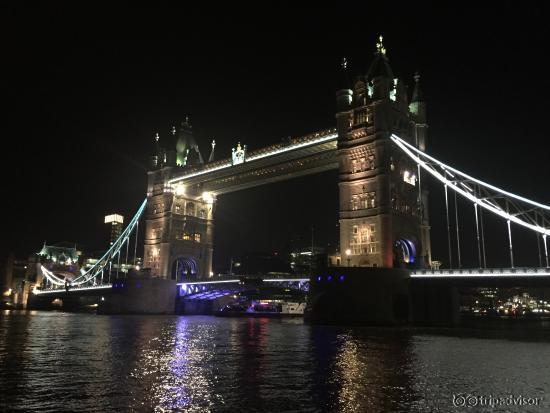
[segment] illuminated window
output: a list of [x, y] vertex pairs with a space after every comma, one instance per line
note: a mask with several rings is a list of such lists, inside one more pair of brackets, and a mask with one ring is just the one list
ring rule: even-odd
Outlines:
[[204, 219], [205, 217], [206, 219], [206, 210], [202, 209], [199, 212], [199, 217]]
[[403, 181], [411, 185], [415, 186], [416, 182], [416, 175], [406, 170], [403, 173]]
[[351, 234], [350, 245], [350, 249], [353, 255], [368, 254], [372, 254], [377, 253], [378, 249], [377, 244], [377, 240], [374, 232], [375, 224], [366, 225], [365, 224], [353, 227], [353, 233]]
[[192, 240], [191, 234], [189, 233], [185, 233], [187, 232], [183, 233], [183, 240]]
[[195, 242], [200, 242], [201, 238], [201, 234], [200, 233], [196, 233], [195, 232], [194, 237]]
[[356, 210], [359, 209], [359, 196], [357, 195], [353, 195], [351, 201], [351, 208], [352, 210]]
[[355, 173], [359, 171], [360, 169], [359, 165], [356, 159], [353, 159], [352, 162], [352, 173]]
[[367, 123], [368, 121], [368, 115], [366, 110], [364, 108], [363, 110], [357, 111], [355, 114], [355, 124], [360, 124]]

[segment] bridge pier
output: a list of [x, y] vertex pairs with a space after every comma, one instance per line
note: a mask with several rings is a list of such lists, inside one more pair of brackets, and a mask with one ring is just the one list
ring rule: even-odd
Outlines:
[[175, 309], [175, 303], [177, 290], [176, 281], [153, 277], [132, 277], [116, 281], [113, 285], [112, 294], [106, 297], [100, 304], [98, 308], [98, 314], [173, 314]]
[[394, 325], [408, 324], [410, 317], [409, 274], [407, 270], [375, 267], [336, 267], [330, 269], [325, 273], [314, 276], [310, 282], [310, 292], [305, 317], [307, 321], [316, 324], [329, 324]]
[[438, 284], [421, 284], [412, 282], [410, 290], [412, 314], [411, 320], [413, 324], [419, 325], [440, 326], [450, 326], [459, 324], [460, 320], [459, 305], [459, 292], [457, 286]]

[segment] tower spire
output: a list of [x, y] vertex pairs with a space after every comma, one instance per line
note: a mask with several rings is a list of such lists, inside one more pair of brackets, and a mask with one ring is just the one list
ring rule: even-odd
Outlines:
[[211, 147], [211, 151], [209, 157], [208, 162], [213, 162], [214, 160], [214, 155], [216, 143], [215, 140], [212, 140]]
[[383, 44], [383, 37], [384, 36], [380, 35], [376, 44], [377, 54], [381, 54], [386, 55], [386, 50]]
[[414, 78], [415, 82], [415, 84], [411, 100], [411, 103], [418, 102], [423, 102], [423, 95], [420, 86], [420, 76], [418, 72], [415, 72]]
[[347, 57], [343, 57], [339, 67], [338, 88], [336, 95], [337, 110], [340, 112], [348, 109], [351, 103], [352, 99], [351, 83], [350, 82], [347, 71], [348, 62], [346, 58]]

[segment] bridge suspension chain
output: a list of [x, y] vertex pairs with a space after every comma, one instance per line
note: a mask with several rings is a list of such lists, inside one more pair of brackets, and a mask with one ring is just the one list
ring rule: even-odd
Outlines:
[[107, 251], [95, 264], [71, 281], [65, 281], [43, 266], [41, 266], [42, 275], [54, 286], [64, 286], [77, 287], [92, 283], [96, 284], [98, 278], [102, 284], [104, 281], [104, 274], [108, 266], [109, 278], [109, 284], [111, 281], [111, 274], [113, 262], [118, 258], [117, 270], [117, 276], [120, 269], [120, 256], [122, 248], [126, 243], [126, 263], [128, 260], [128, 249], [131, 235], [135, 233], [134, 262], [134, 267], [136, 262], [137, 244], [139, 221], [145, 211], [147, 200], [144, 200], [135, 215], [118, 238], [113, 243]]
[[[514, 267], [514, 260], [511, 227], [512, 222], [538, 234], [537, 242], [542, 238], [546, 263], [546, 267], [549, 267], [547, 238], [550, 234], [550, 206], [543, 204], [504, 190], [473, 177], [450, 166], [425, 153], [393, 133], [390, 138], [395, 144], [419, 166], [443, 184], [445, 189], [445, 201], [447, 213], [447, 226], [450, 234], [448, 195], [448, 188], [474, 204], [476, 221], [476, 231], [478, 243], [478, 258], [481, 266], [486, 267], [485, 246], [485, 241], [483, 225], [483, 209], [506, 220], [507, 226], [511, 266]], [[459, 243], [458, 220], [456, 220], [457, 238], [457, 244]], [[449, 259], [452, 261], [450, 237], [449, 240]], [[458, 259], [460, 268], [460, 249], [458, 249]], [[479, 226], [481, 222], [481, 238], [479, 232]], [[455, 197], [455, 218], [457, 213]], [[542, 264], [542, 256], [540, 260]]]

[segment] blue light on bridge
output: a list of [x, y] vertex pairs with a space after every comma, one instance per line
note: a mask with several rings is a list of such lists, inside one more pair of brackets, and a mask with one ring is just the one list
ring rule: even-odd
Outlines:
[[[343, 275], [338, 276], [328, 275], [326, 278], [327, 283], [328, 282], [332, 282], [337, 276], [337, 278], [339, 282], [344, 282], [345, 280], [345, 276]], [[322, 282], [323, 280], [323, 276], [317, 276], [316, 279], [317, 282]]]

